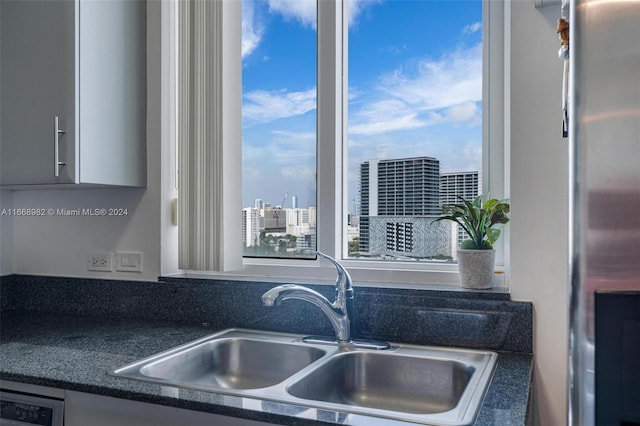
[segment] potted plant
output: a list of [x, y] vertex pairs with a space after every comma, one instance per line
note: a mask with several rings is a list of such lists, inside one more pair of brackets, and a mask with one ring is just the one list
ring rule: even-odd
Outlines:
[[508, 201], [493, 198], [485, 200], [481, 194], [472, 201], [466, 200], [462, 197], [458, 196], [460, 203], [442, 205], [442, 215], [434, 221], [449, 220], [457, 223], [463, 228], [469, 238], [461, 242], [460, 246], [457, 251], [457, 256], [462, 286], [467, 288], [484, 289], [490, 288], [494, 270], [495, 252], [493, 245], [498, 239], [502, 232], [493, 226], [505, 224], [509, 221], [508, 215], [510, 208]]

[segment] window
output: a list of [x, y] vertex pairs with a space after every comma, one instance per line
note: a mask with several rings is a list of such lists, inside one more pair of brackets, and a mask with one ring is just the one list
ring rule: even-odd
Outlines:
[[[475, 0], [457, 3], [450, 24], [440, 28], [443, 18], [426, 26], [395, 21], [396, 28], [412, 29], [403, 45], [391, 26], [382, 30], [376, 14], [382, 11], [389, 26], [396, 8], [403, 9], [405, 19], [423, 19], [426, 12], [410, 13], [411, 7], [433, 7], [445, 11], [451, 2], [386, 0], [374, 1], [319, 1], [311, 13], [307, 1], [244, 0], [243, 75], [245, 79], [243, 91], [237, 94], [243, 101], [244, 194], [237, 210], [243, 219], [234, 237], [243, 244], [245, 254], [243, 274], [279, 275], [309, 277], [308, 268], [317, 268], [321, 262], [287, 258], [292, 254], [312, 259], [315, 248], [341, 260], [357, 281], [456, 283], [455, 265], [446, 264], [447, 252], [425, 250], [425, 243], [439, 245], [442, 239], [455, 240], [455, 230], [430, 227], [430, 234], [425, 236], [425, 218], [438, 213], [441, 202], [459, 191], [480, 191], [503, 198], [508, 170], [504, 153], [504, 133], [508, 132], [505, 88], [508, 84], [504, 70], [504, 54], [508, 46], [504, 28], [506, 3]], [[441, 104], [429, 93], [417, 91], [412, 83], [424, 77], [419, 70], [431, 71], [431, 88], [449, 99]], [[292, 173], [301, 181], [309, 175], [304, 191], [274, 178], [273, 170], [285, 177], [288, 168], [296, 166], [309, 171]], [[447, 131], [439, 127], [444, 122], [455, 123], [446, 151], [438, 152], [431, 140], [440, 141]], [[448, 43], [432, 53], [421, 51], [427, 37], [443, 39]], [[260, 189], [249, 189], [255, 165], [265, 167]], [[279, 47], [271, 56], [258, 42], [269, 36], [268, 27]], [[284, 259], [262, 259], [246, 249], [264, 244], [270, 246], [268, 255]], [[300, 53], [301, 65], [286, 57], [283, 43]], [[252, 25], [259, 21], [254, 14], [263, 14], [266, 24], [247, 30], [248, 13], [253, 13]], [[407, 149], [422, 145], [415, 135], [421, 130], [430, 136], [423, 151]], [[395, 63], [387, 59], [406, 47], [414, 53]], [[279, 157], [293, 153], [300, 156], [284, 165]], [[296, 230], [295, 240], [286, 235], [301, 224], [309, 227]], [[468, 15], [459, 11], [463, 4], [474, 10]], [[273, 81], [260, 67], [272, 67]], [[498, 249], [498, 264], [504, 264], [504, 252]], [[382, 67], [368, 75], [377, 59]], [[276, 164], [270, 175], [264, 162]], [[317, 60], [317, 75], [308, 65]], [[382, 251], [372, 257], [373, 245]], [[439, 77], [454, 85], [440, 85]], [[309, 47], [317, 36], [317, 49]], [[221, 2], [225, 8], [237, 2]], [[304, 232], [314, 225], [317, 232]], [[415, 261], [423, 258], [440, 262]], [[469, 152], [471, 161], [462, 161]]]
[[[359, 249], [349, 252], [349, 258], [362, 260], [427, 261], [454, 261], [457, 239], [451, 239], [450, 224], [432, 223], [440, 213], [445, 189], [454, 199], [456, 194], [475, 198], [481, 191], [478, 178], [482, 167], [482, 2], [478, 0], [438, 0], [428, 1], [411, 0], [363, 3], [358, 15], [350, 17], [348, 37], [348, 138], [347, 188], [353, 222], [347, 225], [353, 228], [350, 238]], [[475, 186], [464, 192], [462, 186], [443, 186], [444, 173], [456, 175], [474, 174]], [[412, 234], [412, 244], [405, 245], [398, 229], [402, 222], [410, 220], [416, 232]]]
[[316, 112], [317, 0], [297, 0], [293, 2], [269, 2], [262, 0], [242, 0], [242, 12], [243, 142], [243, 225], [242, 240], [245, 257], [278, 257], [315, 258], [316, 244]]

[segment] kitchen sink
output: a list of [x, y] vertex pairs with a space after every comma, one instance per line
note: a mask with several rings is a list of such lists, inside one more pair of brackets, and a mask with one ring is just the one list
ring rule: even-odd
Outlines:
[[313, 347], [240, 338], [225, 338], [204, 342], [184, 349], [144, 366], [139, 370], [142, 375], [181, 383], [185, 382], [223, 388], [242, 389], [263, 388], [277, 384], [318, 359], [324, 355], [324, 351]]
[[204, 390], [238, 390], [270, 387], [282, 381], [322, 357], [326, 352], [319, 348], [294, 342], [294, 338], [268, 333], [255, 333], [239, 331], [214, 335], [186, 344], [135, 363], [129, 366], [114, 371], [113, 375]]
[[287, 392], [300, 398], [360, 407], [364, 407], [417, 414], [429, 414], [445, 412], [452, 409], [457, 405], [475, 370], [471, 365], [457, 361], [409, 356], [399, 356], [393, 353], [351, 352], [337, 355], [289, 387]]
[[199, 390], [332, 411], [356, 416], [361, 415], [433, 425], [465, 425], [473, 423], [491, 378], [497, 356], [494, 352], [448, 348], [439, 348], [414, 345], [392, 344], [389, 350], [363, 349], [355, 346], [304, 342], [302, 335], [239, 329], [229, 329], [177, 347], [141, 360], [113, 371], [111, 375], [174, 387]]

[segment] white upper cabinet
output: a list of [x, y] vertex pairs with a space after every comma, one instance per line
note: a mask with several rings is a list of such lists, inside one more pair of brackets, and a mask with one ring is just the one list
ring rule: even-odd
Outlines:
[[146, 185], [146, 2], [134, 0], [0, 0], [0, 183], [3, 188], [30, 188], [65, 185], [82, 187], [95, 185], [142, 186]]

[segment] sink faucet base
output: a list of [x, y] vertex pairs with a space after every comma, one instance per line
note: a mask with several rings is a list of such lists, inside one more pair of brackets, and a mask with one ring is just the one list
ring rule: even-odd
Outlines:
[[303, 342], [311, 344], [337, 345], [347, 347], [363, 349], [382, 350], [390, 349], [391, 345], [387, 342], [374, 340], [358, 339], [354, 339], [348, 342], [340, 342], [333, 338], [326, 336], [306, 336], [301, 339]]

